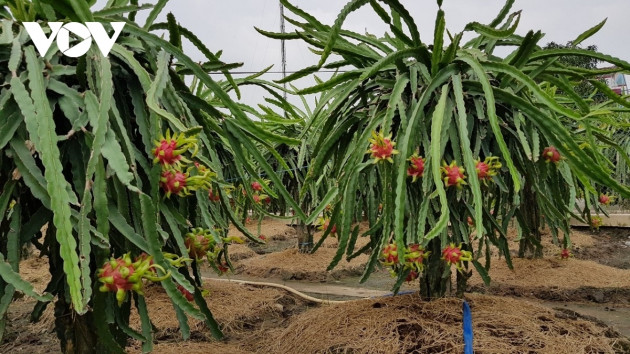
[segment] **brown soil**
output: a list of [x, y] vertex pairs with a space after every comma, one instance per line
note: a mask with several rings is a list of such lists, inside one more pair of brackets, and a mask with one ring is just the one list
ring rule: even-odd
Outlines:
[[285, 280], [295, 280], [322, 281], [338, 279], [344, 277], [361, 275], [368, 260], [368, 255], [361, 255], [348, 262], [343, 258], [332, 271], [327, 271], [326, 269], [336, 253], [336, 249], [330, 248], [321, 248], [313, 254], [307, 254], [299, 253], [296, 248], [274, 253], [254, 257], [240, 261], [235, 265], [236, 269], [236, 274], [241, 274], [263, 278], [270, 277], [279, 277]]
[[258, 254], [247, 245], [245, 244], [233, 244], [229, 246], [229, 257], [232, 262], [236, 262], [245, 259], [253, 257]]
[[584, 233], [589, 235], [593, 241], [593, 244], [578, 251], [574, 252], [576, 258], [583, 259], [590, 259], [602, 264], [623, 269], [630, 269], [630, 228], [612, 228], [602, 227], [599, 232], [591, 232], [586, 229], [583, 231], [574, 231], [574, 233]]
[[[37, 301], [19, 294], [9, 306], [7, 314], [7, 324], [3, 340], [0, 346], [0, 353], [23, 353], [27, 354], [38, 353], [53, 353], [59, 351], [59, 342], [54, 331], [54, 314], [53, 305], [49, 304], [38, 323], [31, 323], [29, 318]], [[39, 251], [30, 258], [20, 262], [19, 272], [23, 279], [31, 283], [37, 292], [42, 293], [50, 279], [50, 275], [47, 271], [48, 267], [48, 257], [38, 257]]]
[[[572, 245], [572, 252], [576, 253], [595, 245], [596, 241], [588, 230], [582, 230], [572, 229], [570, 236], [570, 238]], [[558, 241], [560, 245], [554, 245], [552, 235], [548, 228], [542, 230], [541, 241], [543, 248], [543, 255], [546, 257], [551, 257], [559, 255], [562, 249], [563, 235], [560, 233]], [[507, 235], [510, 252], [515, 258], [518, 254], [519, 242], [517, 241], [518, 235], [516, 228], [509, 228]]]

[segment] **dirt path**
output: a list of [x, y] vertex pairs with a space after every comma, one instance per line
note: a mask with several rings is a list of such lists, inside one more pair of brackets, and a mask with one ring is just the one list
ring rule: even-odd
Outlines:
[[574, 311], [582, 316], [595, 318], [605, 324], [612, 327], [624, 336], [630, 338], [630, 308], [622, 307], [604, 306], [606, 305], [579, 303], [565, 303], [561, 305], [555, 302], [540, 302], [543, 306], [554, 309], [566, 309], [572, 311]]

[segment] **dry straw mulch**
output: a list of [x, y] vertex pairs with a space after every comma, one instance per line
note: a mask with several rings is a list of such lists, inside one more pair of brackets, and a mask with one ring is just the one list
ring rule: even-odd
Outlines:
[[[630, 287], [630, 270], [620, 269], [603, 265], [593, 261], [574, 259], [563, 260], [556, 258], [530, 259], [512, 258], [514, 270], [509, 269], [504, 259], [492, 259], [492, 264], [489, 274], [492, 279], [492, 283], [523, 287], [543, 287], [564, 289], [585, 287], [606, 288], [625, 288]], [[482, 283], [481, 277], [475, 271], [469, 282], [472, 285]]]
[[[304, 313], [291, 320], [288, 326], [266, 340], [262, 352], [284, 353], [459, 353], [463, 352], [462, 327], [462, 311], [461, 300], [452, 298], [423, 302], [415, 294], [395, 297], [357, 301], [319, 308]], [[482, 295], [467, 295], [472, 311], [476, 353], [613, 353], [627, 343], [616, 333], [607, 328], [584, 319], [564, 315], [527, 301]]]
[[[273, 322], [282, 318], [303, 305], [302, 301], [289, 295], [284, 291], [272, 288], [262, 288], [220, 281], [205, 280], [204, 289], [209, 290], [206, 299], [209, 307], [215, 319], [221, 326], [224, 333], [228, 335], [231, 333], [254, 328], [266, 321]], [[145, 296], [151, 319], [157, 330], [155, 338], [166, 340], [181, 338], [178, 321], [170, 299], [166, 293], [160, 285], [155, 284], [145, 288]], [[204, 321], [189, 318], [188, 322], [191, 329], [191, 334], [194, 338], [212, 340]], [[132, 327], [139, 329], [140, 323], [137, 313], [133, 309], [130, 321]]]

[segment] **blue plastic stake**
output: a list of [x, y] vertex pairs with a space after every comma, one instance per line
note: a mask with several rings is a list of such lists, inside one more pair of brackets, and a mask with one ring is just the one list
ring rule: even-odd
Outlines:
[[473, 335], [472, 320], [471, 311], [468, 303], [465, 300], [463, 303], [463, 335], [465, 347], [464, 348], [464, 354], [473, 354]]

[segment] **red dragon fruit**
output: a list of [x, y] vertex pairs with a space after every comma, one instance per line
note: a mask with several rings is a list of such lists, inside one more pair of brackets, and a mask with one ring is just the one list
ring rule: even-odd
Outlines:
[[160, 281], [169, 277], [170, 273], [165, 272], [164, 277], [157, 277], [154, 268], [160, 269], [164, 272], [164, 269], [158, 265], [153, 263], [152, 257], [147, 255], [138, 257], [136, 261], [132, 262], [130, 254], [128, 253], [118, 258], [112, 258], [107, 262], [97, 272], [98, 279], [103, 285], [98, 289], [103, 292], [115, 292], [119, 306], [125, 301], [127, 292], [132, 291], [142, 294], [142, 278], [154, 281]]
[[263, 190], [263, 186], [257, 181], [255, 181], [251, 183], [251, 188], [255, 191], [261, 191]]
[[561, 156], [555, 147], [551, 146], [548, 147], [546, 147], [543, 151], [542, 156], [546, 163], [553, 162], [553, 163], [557, 163], [561, 160]]
[[398, 256], [397, 245], [394, 243], [387, 245], [384, 249], [382, 253], [381, 262], [382, 260], [383, 265], [390, 266], [397, 264], [399, 260]]
[[163, 170], [160, 180], [160, 186], [169, 198], [171, 194], [179, 195], [183, 195], [187, 184], [187, 174], [180, 171], [168, 170]]
[[415, 182], [418, 178], [422, 177], [424, 172], [425, 166], [425, 161], [426, 160], [416, 154], [412, 155], [408, 160], [410, 164], [407, 170], [407, 175], [413, 178], [411, 183]]
[[[324, 231], [325, 231], [329, 228], [330, 222], [330, 218], [326, 217], [324, 218], [320, 218], [319, 221], [320, 225], [319, 230]], [[333, 224], [333, 225], [329, 233], [330, 234], [334, 236], [337, 232], [337, 229], [336, 224]]]
[[476, 161], [476, 169], [477, 175], [479, 179], [485, 181], [489, 179], [493, 176], [497, 175], [498, 171], [503, 165], [499, 162], [499, 158], [495, 156], [488, 157], [482, 162], [479, 160]]
[[182, 286], [183, 285], [178, 284], [177, 287], [177, 288], [187, 300], [187, 301], [192, 302], [194, 299], [194, 297], [192, 293]]
[[392, 155], [398, 154], [398, 151], [393, 148], [397, 144], [391, 141], [391, 136], [385, 137], [381, 131], [378, 135], [375, 131], [372, 134], [372, 139], [369, 140], [370, 144], [370, 149], [365, 153], [369, 153], [374, 160], [373, 162], [377, 163], [381, 161], [387, 161], [393, 163]]
[[465, 169], [457, 165], [456, 161], [452, 161], [450, 165], [447, 165], [444, 161], [441, 169], [445, 186], [448, 187], [454, 186], [461, 190], [463, 185], [467, 184], [465, 181], [466, 177], [465, 173]]
[[608, 205], [611, 203], [612, 199], [609, 195], [605, 194], [601, 194], [599, 197], [599, 202], [604, 205]]
[[217, 202], [221, 200], [220, 195], [218, 192], [216, 195], [214, 194], [212, 189], [209, 189], [208, 194], [210, 200], [214, 202]]
[[183, 160], [182, 154], [190, 149], [194, 150], [192, 154], [194, 156], [197, 150], [197, 145], [198, 139], [194, 136], [190, 137], [186, 137], [184, 133], [178, 134], [176, 133], [171, 136], [170, 130], [166, 130], [166, 136], [161, 136], [160, 140], [155, 142], [155, 146], [152, 150], [154, 157], [154, 163], [159, 163], [162, 165], [174, 165]]
[[415, 280], [419, 277], [419, 273], [417, 271], [413, 270], [411, 270], [407, 276], [405, 280], [406, 282], [410, 282]]
[[565, 248], [561, 250], [560, 257], [562, 259], [567, 259], [571, 257], [572, 255], [572, 254], [569, 249]]
[[410, 268], [415, 271], [420, 272], [424, 269], [424, 260], [428, 257], [430, 252], [426, 252], [423, 247], [417, 244], [413, 244], [408, 246], [405, 250], [404, 258], [405, 262], [404, 265], [406, 268]]
[[472, 254], [470, 251], [466, 251], [461, 249], [461, 244], [458, 246], [456, 246], [452, 243], [442, 250], [442, 259], [446, 261], [448, 265], [455, 265], [459, 271], [463, 271], [463, 261], [472, 261]]

